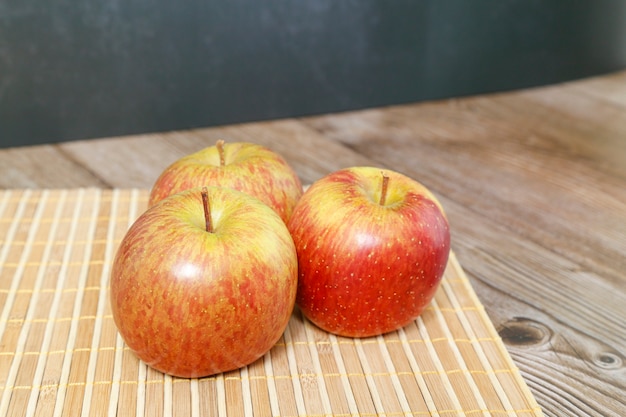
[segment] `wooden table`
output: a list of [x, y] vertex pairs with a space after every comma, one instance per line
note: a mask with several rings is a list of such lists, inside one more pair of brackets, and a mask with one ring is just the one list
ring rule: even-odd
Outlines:
[[68, 188], [83, 187], [116, 188], [150, 188], [157, 175], [173, 160], [223, 139], [230, 141], [250, 141], [263, 144], [282, 154], [307, 184], [334, 170], [358, 164], [391, 168], [412, 176], [433, 190], [448, 212], [453, 238], [452, 247], [509, 352], [546, 415], [626, 416], [626, 201], [626, 71], [564, 84], [518, 91], [317, 116], [184, 131], [82, 141], [0, 150], [0, 188]]

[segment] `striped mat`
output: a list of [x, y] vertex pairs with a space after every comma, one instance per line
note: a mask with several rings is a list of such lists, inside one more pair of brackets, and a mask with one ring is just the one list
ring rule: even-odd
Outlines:
[[356, 339], [333, 336], [315, 327], [296, 310], [282, 338], [263, 358], [239, 370], [199, 379], [172, 378], [149, 368], [135, 357], [118, 335], [110, 311], [107, 290], [112, 258], [128, 227], [146, 206], [148, 194], [145, 190], [72, 189], [68, 190], [0, 190], [0, 416], [206, 416], [211, 415], [258, 416], [538, 416], [543, 415], [475, 294], [454, 253], [434, 301], [416, 321], [402, 329], [380, 337]]

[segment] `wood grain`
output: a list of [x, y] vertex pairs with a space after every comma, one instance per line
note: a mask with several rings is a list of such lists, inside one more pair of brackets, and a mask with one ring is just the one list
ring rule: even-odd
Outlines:
[[626, 416], [626, 240], [626, 71], [574, 82], [526, 90], [405, 105], [297, 119], [280, 120], [194, 130], [74, 142], [28, 148], [0, 149], [0, 186], [6, 188], [130, 187], [149, 188], [162, 169], [180, 156], [212, 144], [218, 139], [254, 141], [268, 146], [282, 154], [307, 184], [334, 170], [351, 165], [372, 165], [395, 169], [418, 179], [434, 191], [447, 210], [453, 235], [453, 247], [479, 297], [546, 416]]

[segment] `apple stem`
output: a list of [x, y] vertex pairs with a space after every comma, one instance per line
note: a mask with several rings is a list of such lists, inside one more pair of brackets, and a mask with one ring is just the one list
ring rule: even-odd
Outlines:
[[381, 193], [379, 202], [380, 206], [385, 205], [388, 189], [389, 177], [385, 173], [381, 171], [382, 176], [382, 180]]
[[203, 187], [201, 192], [204, 212], [205, 222], [205, 227], [207, 232], [212, 233], [213, 233], [213, 227], [211, 219], [210, 207], [208, 195], [208, 191], [207, 187]]
[[220, 161], [220, 165], [222, 168], [225, 164], [225, 160], [224, 145], [225, 141], [223, 140], [219, 140], [216, 142], [216, 146], [219, 154]]

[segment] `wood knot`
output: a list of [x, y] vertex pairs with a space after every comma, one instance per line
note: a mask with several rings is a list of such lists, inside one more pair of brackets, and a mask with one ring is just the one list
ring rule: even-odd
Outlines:
[[548, 327], [538, 322], [531, 319], [521, 317], [517, 317], [501, 325], [498, 331], [498, 333], [505, 344], [513, 346], [518, 346], [522, 347], [545, 344], [551, 337], [552, 333]]
[[623, 366], [623, 361], [622, 357], [618, 354], [611, 352], [601, 352], [593, 356], [593, 363], [597, 366], [604, 369], [609, 370], [618, 369]]

